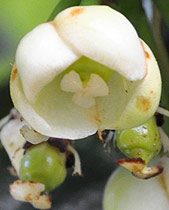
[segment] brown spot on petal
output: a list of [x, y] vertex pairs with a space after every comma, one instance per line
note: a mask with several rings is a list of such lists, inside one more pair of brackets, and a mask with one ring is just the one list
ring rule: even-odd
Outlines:
[[164, 174], [161, 174], [160, 178], [160, 182], [162, 186], [168, 197], [169, 197], [169, 193], [166, 181], [166, 178]]
[[124, 158], [122, 159], [116, 160], [115, 162], [120, 165], [128, 169], [129, 171], [137, 173], [141, 173], [146, 164], [144, 160], [140, 158]]
[[146, 51], [144, 51], [145, 55], [147, 59], [150, 59], [150, 56], [148, 52]]
[[26, 201], [30, 202], [34, 199], [32, 199], [32, 195], [30, 193], [26, 195], [25, 198]]
[[84, 8], [76, 8], [72, 10], [70, 14], [73, 16], [80, 15], [82, 13], [84, 13], [82, 12], [86, 9]]
[[142, 112], [144, 112], [148, 111], [151, 107], [150, 99], [148, 98], [142, 97], [144, 96], [138, 96], [136, 100], [136, 108]]
[[143, 41], [141, 40], [140, 40], [144, 53], [146, 58], [145, 59], [146, 69], [146, 73], [145, 78], [148, 74], [148, 67], [147, 60], [147, 56], [149, 56], [148, 52], [145, 50], [145, 45]]
[[14, 81], [16, 77], [18, 71], [16, 70], [18, 69], [14, 69], [11, 76], [11, 80]]
[[115, 160], [116, 163], [122, 165], [126, 163], [136, 163], [145, 164], [145, 161], [143, 159], [139, 158], [125, 158], [121, 159]]
[[11, 146], [11, 149], [14, 145], [14, 143], [12, 141], [9, 145], [10, 148]]

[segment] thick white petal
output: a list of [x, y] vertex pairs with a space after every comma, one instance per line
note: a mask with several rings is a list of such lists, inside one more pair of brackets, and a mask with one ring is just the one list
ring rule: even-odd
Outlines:
[[26, 140], [27, 141], [33, 144], [38, 144], [42, 142], [46, 141], [50, 138], [47, 136], [45, 136], [39, 133], [31, 128], [27, 125], [25, 125], [20, 129], [19, 133], [20, 131], [21, 134]]
[[54, 137], [70, 139], [78, 139], [86, 137], [95, 133], [98, 129], [97, 120], [93, 117], [91, 113], [87, 113], [84, 109], [75, 104], [72, 100], [72, 93], [68, 93], [61, 90], [60, 85], [62, 75], [58, 77], [43, 89], [38, 96], [35, 104], [31, 105], [26, 98], [23, 91], [21, 82], [18, 73], [15, 74], [15, 70], [14, 68], [11, 78], [11, 94], [15, 107], [21, 112], [24, 119], [26, 119], [29, 124], [37, 131], [42, 134], [47, 136]]
[[50, 23], [45, 23], [38, 26], [33, 30], [26, 35], [21, 41], [18, 46], [16, 54], [16, 65], [18, 69], [21, 78], [24, 91], [26, 97], [29, 102], [34, 103], [36, 97], [40, 90], [52, 80], [61, 72], [66, 68], [76, 61], [79, 57], [79, 55], [75, 53], [72, 49], [61, 40], [54, 26]]
[[10, 193], [14, 199], [21, 201], [28, 202], [32, 204], [35, 208], [40, 209], [50, 209], [51, 207], [51, 200], [49, 196], [45, 194], [42, 194], [42, 191], [43, 193], [45, 189], [45, 185], [40, 183], [36, 183], [28, 181], [23, 181], [19, 180], [10, 185]]
[[25, 124], [25, 121], [22, 121], [22, 122], [18, 119], [14, 119], [16, 120], [12, 120], [5, 125], [0, 133], [0, 137], [2, 144], [7, 152], [12, 164], [14, 167], [17, 173], [18, 174], [19, 174], [20, 164], [20, 162], [23, 156], [24, 152], [24, 151], [23, 147], [26, 141], [22, 136], [19, 131], [21, 127]]
[[114, 129], [118, 130], [125, 129], [133, 127], [136, 127], [141, 124], [147, 120], [153, 115], [157, 108], [159, 103], [161, 92], [161, 79], [159, 69], [156, 61], [151, 51], [147, 45], [143, 42], [142, 42], [145, 52], [146, 56], [146, 67], [147, 73], [143, 80], [135, 82], [131, 82], [123, 79], [123, 77], [116, 73], [113, 75], [109, 83], [110, 95], [96, 99], [98, 107], [98, 111], [101, 123], [100, 124], [100, 129]]
[[68, 45], [74, 48], [83, 55], [92, 59], [120, 73], [129, 80], [140, 80], [145, 76], [146, 70], [144, 53], [140, 42], [137, 34], [134, 28], [131, 24], [123, 15], [116, 11], [106, 6], [89, 6], [87, 7], [73, 7], [63, 11], [55, 17], [54, 23], [59, 34], [62, 39], [66, 41]]
[[126, 170], [121, 168], [117, 170], [113, 173], [108, 182], [105, 191], [104, 195], [103, 204], [104, 210], [165, 210], [169, 209], [169, 199], [168, 195], [169, 185], [168, 177], [169, 173], [169, 158], [162, 158], [161, 163], [164, 168], [164, 172], [160, 175], [156, 177], [146, 180], [141, 180], [133, 176]]

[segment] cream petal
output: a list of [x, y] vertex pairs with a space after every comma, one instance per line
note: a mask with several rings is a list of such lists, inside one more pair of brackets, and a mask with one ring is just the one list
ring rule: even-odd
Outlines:
[[143, 50], [137, 34], [134, 28], [131, 24], [123, 15], [107, 6], [90, 6], [86, 7], [75, 7], [69, 8], [58, 14], [53, 22], [54, 23], [59, 34], [66, 43], [81, 54], [102, 64], [116, 71], [122, 75], [129, 80], [133, 80], [133, 81], [142, 79], [145, 76], [146, 72], [145, 58]]
[[[135, 82], [131, 82], [126, 80], [126, 85], [122, 86], [124, 78], [118, 74], [114, 74], [109, 82], [110, 94], [109, 96], [101, 97], [96, 99], [97, 103], [98, 112], [100, 117], [100, 129], [113, 129], [120, 130], [138, 126], [143, 123], [151, 117], [155, 112], [158, 106], [160, 98], [161, 92], [161, 79], [159, 69], [156, 61], [151, 51], [147, 45], [143, 42], [142, 42], [145, 52], [147, 55], [146, 59], [147, 71], [145, 78], [143, 80]], [[127, 90], [125, 89], [127, 85]]]
[[51, 81], [56, 76], [73, 63], [81, 56], [74, 52], [69, 46], [64, 43], [60, 37], [59, 37], [55, 27], [50, 23], [45, 23], [38, 26], [26, 35], [21, 41], [18, 46], [16, 54], [16, 65], [18, 69], [22, 82], [24, 92], [27, 99], [30, 103], [34, 103], [37, 96], [41, 89]]
[[25, 125], [21, 127], [20, 131], [21, 135], [25, 138], [25, 140], [33, 144], [38, 144], [42, 142], [46, 141], [50, 138], [47, 136], [45, 136], [39, 133], [31, 128], [27, 125]]
[[21, 201], [28, 202], [32, 204], [35, 208], [40, 209], [50, 209], [51, 207], [51, 200], [49, 196], [45, 194], [41, 194], [43, 193], [45, 189], [45, 185], [40, 183], [37, 183], [29, 181], [24, 181], [18, 180], [11, 184], [10, 187], [10, 193], [14, 199]]
[[[87, 114], [85, 110], [77, 105], [72, 101], [72, 93], [63, 92], [60, 88], [60, 83], [63, 75], [59, 76], [42, 90], [38, 96], [35, 104], [31, 105], [26, 98], [23, 91], [21, 82], [18, 74], [16, 74], [15, 79], [11, 80], [11, 94], [15, 107], [22, 113], [23, 117], [35, 130], [44, 135], [49, 136], [61, 138], [72, 139], [78, 139], [86, 137], [93, 134], [97, 131], [98, 127], [97, 120], [94, 119], [92, 115], [94, 111], [92, 111], [92, 114]], [[11, 78], [13, 76], [13, 72], [12, 74]]]

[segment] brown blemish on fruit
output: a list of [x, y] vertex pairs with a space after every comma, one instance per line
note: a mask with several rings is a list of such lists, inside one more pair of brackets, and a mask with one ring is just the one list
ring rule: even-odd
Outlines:
[[15, 69], [14, 69], [11, 76], [11, 80], [14, 81], [16, 77], [18, 70], [17, 72], [17, 68]]
[[150, 99], [148, 98], [146, 98], [142, 96], [138, 96], [136, 100], [136, 108], [141, 111], [144, 112], [148, 111], [151, 107]]
[[73, 16], [76, 16], [82, 14], [85, 8], [76, 8], [72, 10], [70, 14]]

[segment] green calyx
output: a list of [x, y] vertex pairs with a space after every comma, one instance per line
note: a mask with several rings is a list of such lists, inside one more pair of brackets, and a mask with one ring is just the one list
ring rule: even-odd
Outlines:
[[142, 125], [138, 127], [130, 129], [119, 131], [118, 130], [117, 139], [117, 145], [121, 152], [125, 154], [127, 157], [132, 158], [140, 158], [144, 160], [145, 160], [147, 164], [153, 157], [157, 156], [160, 151], [162, 146], [160, 138], [160, 135], [154, 117], [152, 117], [152, 118]]
[[113, 70], [93, 60], [83, 56], [84, 57], [82, 57], [66, 69], [63, 74], [64, 75], [68, 73], [73, 70], [78, 73], [83, 83], [85, 83], [89, 81], [91, 74], [97, 74], [107, 83], [108, 83], [113, 73]]
[[60, 185], [65, 179], [66, 175], [66, 168], [65, 166], [66, 158], [65, 154], [60, 152], [57, 148], [53, 147], [47, 143], [42, 143], [37, 145], [33, 146], [26, 151], [26, 153], [22, 159], [20, 164], [20, 168], [19, 175], [21, 180], [25, 180], [37, 182], [42, 183], [45, 185], [45, 191], [50, 191], [54, 189]]

